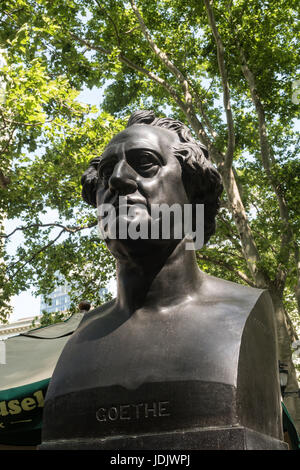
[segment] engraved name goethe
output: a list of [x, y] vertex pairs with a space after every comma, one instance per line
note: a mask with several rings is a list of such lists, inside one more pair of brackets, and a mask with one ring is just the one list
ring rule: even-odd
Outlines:
[[131, 404], [113, 405], [109, 407], [103, 407], [99, 408], [96, 412], [96, 419], [100, 422], [109, 422], [135, 420], [143, 419], [148, 418], [155, 418], [166, 417], [170, 416], [170, 401], [156, 401], [158, 402]]

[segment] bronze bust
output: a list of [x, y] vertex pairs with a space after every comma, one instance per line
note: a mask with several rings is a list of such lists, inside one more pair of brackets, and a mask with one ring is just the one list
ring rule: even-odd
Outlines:
[[[42, 449], [146, 449], [283, 448], [276, 344], [272, 305], [268, 292], [251, 288], [207, 275], [198, 269], [194, 250], [186, 249], [188, 237], [175, 238], [172, 226], [169, 238], [138, 238], [106, 237], [106, 243], [117, 262], [117, 298], [87, 313], [63, 350], [49, 387], [45, 404]], [[126, 223], [151, 224], [150, 205], [163, 203], [180, 206], [204, 204], [204, 243], [215, 232], [215, 221], [222, 189], [221, 178], [209, 160], [207, 150], [193, 139], [187, 127], [178, 121], [167, 118], [158, 118], [150, 111], [136, 111], [130, 118], [126, 129], [113, 138], [100, 157], [94, 159], [82, 177], [83, 199], [98, 208], [108, 203], [117, 209], [116, 217]], [[127, 207], [140, 204], [131, 216], [119, 214], [117, 201], [120, 196], [125, 197]]]

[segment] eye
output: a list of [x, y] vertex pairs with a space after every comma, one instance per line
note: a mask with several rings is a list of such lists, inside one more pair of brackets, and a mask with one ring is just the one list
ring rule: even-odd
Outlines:
[[160, 163], [157, 157], [151, 152], [144, 151], [142, 152], [138, 152], [133, 155], [130, 159], [130, 164], [134, 169], [139, 174], [144, 177], [151, 177], [155, 175], [159, 169]]
[[143, 167], [152, 166], [157, 163], [151, 159], [151, 156], [149, 159], [149, 156], [142, 155], [139, 159], [137, 163], [138, 166]]

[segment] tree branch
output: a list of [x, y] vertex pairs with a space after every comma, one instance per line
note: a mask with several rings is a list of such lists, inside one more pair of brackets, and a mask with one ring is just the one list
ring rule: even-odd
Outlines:
[[[5, 128], [7, 127], [9, 129], [5, 129], [6, 134], [7, 132], [8, 134], [8, 138], [6, 139], [5, 146], [0, 150], [0, 154], [4, 154], [7, 150], [13, 139], [13, 136], [15, 132], [17, 129], [16, 127], [12, 128], [6, 125], [6, 123], [3, 118], [3, 120], [5, 124]], [[3, 117], [3, 114], [1, 110], [0, 111], [0, 112], [2, 116]]]
[[230, 222], [225, 219], [222, 215], [222, 213], [220, 213], [219, 212], [218, 217], [226, 227], [227, 229], [226, 237], [227, 237], [238, 251], [241, 251], [241, 248], [240, 239], [237, 234], [236, 237], [233, 232], [232, 225], [231, 227]]
[[[28, 264], [40, 253], [47, 249], [55, 243], [65, 231], [66, 230], [62, 229], [54, 240], [50, 241], [47, 245], [44, 246], [36, 252], [24, 263], [10, 276], [9, 275], [9, 279], [11, 279], [15, 277], [18, 272], [19, 272]], [[19, 260], [7, 269], [9, 271], [21, 261]]]
[[3, 189], [7, 189], [5, 188], [9, 185], [10, 181], [10, 178], [5, 175], [1, 169], [0, 170], [0, 187]]
[[65, 231], [69, 232], [70, 233], [75, 233], [82, 230], [86, 229], [91, 228], [97, 225], [97, 222], [95, 222], [84, 226], [68, 227], [58, 223], [40, 224], [31, 224], [27, 226], [18, 227], [12, 231], [12, 232], [7, 235], [0, 235], [0, 238], [8, 238], [12, 236], [15, 232], [21, 230], [21, 231], [30, 229], [36, 227], [57, 227], [61, 228]]
[[255, 283], [245, 274], [241, 271], [237, 270], [228, 263], [224, 262], [225, 261], [215, 259], [197, 252], [196, 256], [198, 260], [201, 260], [211, 262], [212, 264], [216, 264], [232, 272], [242, 279], [245, 282], [252, 287], [256, 287]]
[[300, 264], [299, 247], [297, 243], [295, 241], [294, 248], [294, 255], [296, 266], [297, 279], [296, 284], [294, 288], [298, 309], [299, 315], [300, 313]]
[[145, 24], [141, 15], [136, 5], [134, 0], [130, 0], [131, 5], [140, 25], [140, 27], [143, 33], [151, 48], [155, 54], [166, 66], [171, 72], [178, 80], [181, 84], [184, 91], [185, 97], [185, 102], [191, 106], [192, 100], [191, 95], [189, 91], [189, 85], [187, 81], [181, 72], [169, 59], [166, 53], [161, 50], [156, 44], [153, 40], [148, 29]]
[[[130, 68], [146, 76], [164, 88], [174, 100], [180, 108], [186, 115], [189, 113], [188, 117], [192, 126], [200, 139], [210, 150], [211, 144], [210, 140], [201, 123], [196, 117], [196, 115], [191, 113], [186, 103], [182, 101], [177, 92], [168, 82], [160, 77], [154, 73], [148, 70], [143, 67], [139, 66], [126, 57], [121, 53], [117, 56], [119, 60]], [[95, 50], [105, 55], [110, 55], [112, 51], [97, 45], [92, 44], [88, 41], [79, 37], [73, 33], [68, 33], [79, 42], [84, 45], [90, 49]], [[220, 152], [215, 151], [216, 154]]]
[[204, 2], [206, 9], [209, 23], [216, 43], [217, 49], [217, 56], [219, 71], [221, 76], [223, 91], [223, 100], [227, 123], [228, 137], [227, 148], [224, 165], [228, 170], [232, 165], [233, 158], [235, 147], [235, 137], [234, 124], [231, 107], [230, 96], [230, 89], [228, 80], [228, 76], [226, 67], [224, 55], [224, 46], [219, 33], [215, 20], [213, 9], [211, 5], [213, 0], [204, 0]]
[[[42, 224], [42, 226], [55, 226], [62, 227], [62, 229], [57, 236], [46, 245], [41, 248], [36, 252], [28, 259], [10, 276], [8, 277], [11, 279], [16, 276], [17, 273], [19, 272], [28, 264], [40, 253], [46, 250], [56, 242], [61, 236], [66, 231], [70, 233], [71, 235], [81, 230], [97, 225], [97, 223], [93, 223], [86, 226], [74, 228], [66, 227], [59, 224]], [[8, 269], [8, 271], [10, 271], [22, 260], [18, 260], [18, 261], [12, 264]], [[38, 224], [32, 224], [32, 226], [41, 226]], [[30, 228], [30, 226], [26, 226], [28, 227], [23, 227], [23, 229], [28, 228]]]
[[232, 216], [236, 225], [241, 243], [243, 252], [248, 268], [251, 273], [256, 284], [256, 287], [265, 288], [269, 285], [270, 280], [266, 272], [265, 272], [259, 267], [260, 263], [260, 255], [257, 248], [245, 209], [234, 174], [232, 167], [227, 172], [221, 165], [220, 170], [227, 195], [230, 202]]
[[[241, 65], [244, 76], [248, 84], [250, 90], [252, 101], [255, 107], [258, 119], [261, 156], [264, 169], [278, 201], [280, 217], [283, 223], [283, 228], [282, 232], [280, 253], [279, 255], [280, 259], [288, 259], [291, 249], [291, 242], [293, 239], [293, 231], [290, 224], [287, 204], [283, 192], [281, 184], [276, 181], [273, 172], [274, 161], [272, 159], [271, 150], [267, 133], [267, 127], [264, 108], [261, 100], [258, 94], [255, 77], [247, 63], [244, 51], [240, 44], [237, 42], [241, 60]], [[283, 280], [286, 274], [281, 267], [278, 267], [277, 278]]]
[[[125, 57], [121, 52], [118, 56], [118, 59], [129, 67], [136, 71], [141, 73], [146, 76], [147, 76], [154, 81], [165, 88], [179, 105], [182, 107], [183, 103], [177, 94], [176, 90], [163, 79], [157, 75], [150, 71], [134, 63], [130, 60]], [[79, 37], [73, 33], [68, 33], [79, 42], [83, 44], [90, 49], [95, 50], [105, 55], [110, 55], [113, 51], [91, 43], [88, 41]]]
[[119, 32], [116, 24], [112, 17], [109, 14], [105, 8], [100, 4], [99, 0], [95, 0], [96, 3], [99, 9], [100, 10], [104, 11], [109, 20], [112, 24], [115, 31], [115, 32], [116, 37], [117, 41], [119, 47], [121, 43], [120, 35], [119, 37]]
[[156, 56], [167, 68], [175, 77], [179, 82], [184, 94], [184, 98], [186, 106], [186, 112], [196, 114], [193, 105], [193, 94], [195, 99], [195, 100], [200, 109], [200, 113], [206, 125], [214, 139], [217, 137], [217, 133], [215, 132], [211, 123], [203, 108], [203, 104], [198, 94], [196, 93], [191, 84], [182, 73], [168, 57], [168, 56], [165, 52], [161, 50], [152, 38], [150, 33], [144, 22], [144, 21], [138, 9], [134, 0], [130, 0], [132, 8], [136, 16], [140, 26], [140, 28], [150, 47]]

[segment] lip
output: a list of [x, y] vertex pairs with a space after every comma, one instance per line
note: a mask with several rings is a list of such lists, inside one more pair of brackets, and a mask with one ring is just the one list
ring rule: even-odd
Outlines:
[[118, 200], [117, 200], [112, 204], [115, 208], [119, 208], [124, 206], [126, 207], [130, 205], [141, 205], [146, 206], [146, 202], [144, 200], [140, 199], [136, 199], [126, 198], [126, 201], [120, 203], [122, 204], [118, 204]]
[[129, 207], [138, 207], [143, 206], [141, 207], [147, 210], [147, 208], [145, 204], [141, 205], [133, 204], [121, 204], [123, 205], [115, 206], [114, 205], [117, 214], [118, 214], [119, 216], [123, 209], [123, 216], [124, 214], [124, 208], [125, 210], [126, 215], [129, 209]]

